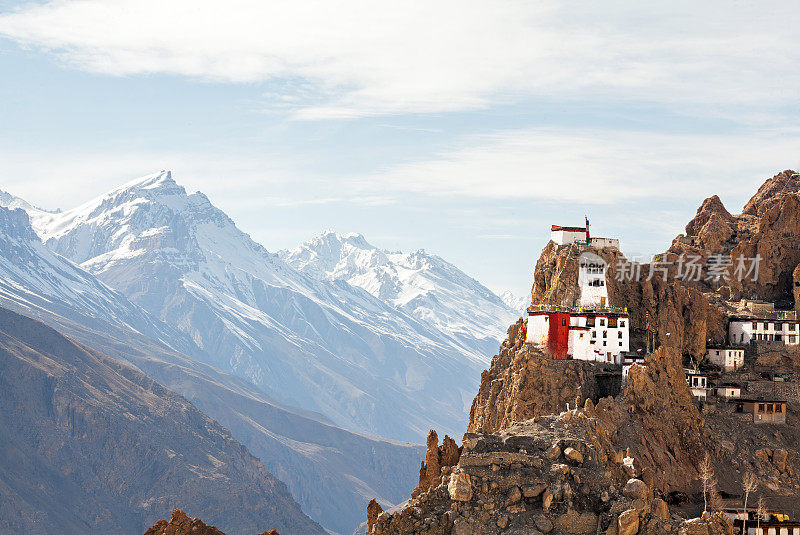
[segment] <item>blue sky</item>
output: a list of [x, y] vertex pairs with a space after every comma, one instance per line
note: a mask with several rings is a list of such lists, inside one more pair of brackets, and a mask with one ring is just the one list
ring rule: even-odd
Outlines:
[[597, 235], [619, 236], [628, 255], [648, 255], [664, 249], [707, 196], [718, 193], [731, 211], [738, 211], [763, 180], [784, 169], [800, 167], [799, 101], [800, 34], [793, 27], [800, 10], [793, 2], [673, 2], [659, 9], [641, 2], [358, 2], [82, 0], [0, 2], [0, 187], [45, 208], [70, 207], [140, 175], [168, 168], [187, 189], [203, 191], [247, 232], [271, 250], [291, 247], [326, 229], [362, 232], [375, 246], [406, 250], [424, 248], [448, 259], [495, 290], [529, 291], [535, 261], [548, 238], [549, 224], [580, 224], [587, 213]]

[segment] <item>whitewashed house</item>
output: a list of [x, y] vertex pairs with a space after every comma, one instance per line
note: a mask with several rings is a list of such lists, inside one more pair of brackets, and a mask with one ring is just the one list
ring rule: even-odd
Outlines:
[[685, 370], [687, 382], [694, 397], [699, 400], [706, 401], [708, 397], [709, 381], [708, 376], [699, 373], [695, 370]]
[[723, 347], [709, 347], [707, 354], [708, 360], [726, 371], [735, 371], [744, 365], [745, 351], [740, 347], [734, 347], [727, 346]]
[[621, 354], [629, 352], [629, 318], [627, 312], [608, 310], [590, 310], [544, 308], [539, 310], [529, 310], [526, 341], [548, 350], [553, 359], [572, 359], [621, 364]]
[[730, 344], [735, 345], [764, 342], [775, 342], [793, 346], [800, 344], [800, 321], [795, 319], [763, 319], [747, 317], [731, 317], [729, 325], [728, 336]]

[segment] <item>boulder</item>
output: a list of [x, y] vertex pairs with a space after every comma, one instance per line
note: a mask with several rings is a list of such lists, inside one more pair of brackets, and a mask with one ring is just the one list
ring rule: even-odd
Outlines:
[[620, 514], [617, 524], [619, 535], [636, 535], [639, 530], [639, 517], [638, 512], [634, 509], [629, 509]]
[[452, 472], [448, 486], [449, 494], [452, 500], [460, 502], [466, 502], [472, 499], [473, 491], [469, 474], [462, 472]]
[[645, 483], [641, 480], [632, 478], [627, 481], [623, 490], [623, 496], [633, 500], [638, 499], [644, 499], [648, 497], [649, 493], [649, 489]]

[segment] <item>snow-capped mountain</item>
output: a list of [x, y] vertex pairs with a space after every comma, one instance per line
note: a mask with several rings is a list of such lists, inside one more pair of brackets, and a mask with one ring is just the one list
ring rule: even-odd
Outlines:
[[279, 400], [322, 413], [349, 429], [418, 442], [430, 427], [449, 433], [461, 432], [483, 363], [453, 343], [453, 337], [343, 280], [323, 280], [302, 274], [252, 240], [200, 192], [189, 194], [164, 171], [125, 185], [76, 208], [57, 214], [29, 209], [36, 231], [50, 248], [78, 264], [174, 328], [188, 335], [208, 356], [210, 364], [249, 379]]
[[[198, 360], [211, 360], [185, 334], [159, 320], [76, 265], [45, 247], [30, 225], [28, 214], [21, 209], [6, 209], [3, 204], [35, 210], [22, 200], [0, 192], [0, 306], [39, 320], [87, 346], [132, 365], [162, 385], [180, 394], [227, 429], [267, 466], [270, 472], [286, 482], [305, 512], [334, 533], [348, 533], [362, 520], [366, 503], [375, 496], [386, 505], [396, 503], [406, 497], [415, 484], [413, 473], [424, 453], [423, 447], [353, 433], [335, 426], [323, 416], [277, 402], [248, 381], [220, 371]], [[47, 214], [34, 212], [37, 218], [47, 218]]]
[[531, 299], [529, 296], [518, 296], [509, 290], [505, 290], [499, 296], [506, 306], [515, 311], [521, 316], [530, 303]]
[[326, 232], [294, 249], [282, 251], [278, 254], [289, 264], [305, 274], [321, 280], [342, 281], [363, 289], [384, 302], [399, 309], [442, 332], [451, 339], [453, 344], [465, 352], [487, 360], [494, 354], [508, 327], [519, 315], [518, 311], [510, 308], [496, 295], [483, 285], [440, 257], [421, 250], [412, 253], [392, 252], [379, 249], [371, 244], [360, 234], [338, 234], [332, 231]]
[[[86, 314], [120, 326], [125, 326], [162, 343], [174, 350], [192, 354], [201, 351], [185, 335], [153, 319], [143, 310], [129, 301], [125, 296], [107, 286], [94, 277], [44, 246], [30, 224], [28, 213], [20, 207], [36, 210], [21, 200], [0, 191], [0, 278], [0, 297], [16, 302], [47, 309], [68, 317], [71, 309], [79, 309]], [[4, 207], [4, 203], [18, 208], [11, 209]]]

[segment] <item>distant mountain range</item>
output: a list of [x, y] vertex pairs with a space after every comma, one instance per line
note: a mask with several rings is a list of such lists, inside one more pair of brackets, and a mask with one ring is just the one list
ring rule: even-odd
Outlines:
[[375, 496], [387, 503], [395, 503], [415, 485], [414, 473], [424, 452], [422, 447], [351, 433], [335, 426], [322, 415], [277, 402], [251, 383], [202, 363], [203, 353], [187, 336], [157, 319], [81, 269], [43, 246], [30, 226], [25, 211], [0, 208], [0, 305], [44, 322], [80, 342], [137, 368], [156, 381], [180, 394], [227, 428], [285, 482], [306, 511], [330, 530], [345, 534], [362, 519], [366, 502]]
[[497, 350], [498, 340], [502, 340], [508, 325], [516, 319], [516, 314], [501, 298], [445, 260], [422, 250], [410, 253], [384, 251], [372, 245], [360, 234], [340, 234], [328, 231], [294, 249], [278, 252], [281, 258], [300, 271], [318, 280], [345, 281], [355, 287], [362, 288], [375, 297], [443, 333], [452, 345], [464, 353], [485, 360]]
[[282, 255], [288, 263], [255, 242], [201, 193], [187, 193], [166, 171], [134, 181], [74, 209], [54, 214], [27, 206], [35, 230], [50, 249], [76, 263], [191, 340], [202, 350], [197, 359], [250, 380], [278, 400], [324, 414], [337, 424], [353, 430], [403, 440], [420, 441], [430, 427], [452, 434], [461, 430], [480, 373], [514, 313], [492, 292], [439, 258], [419, 252], [408, 255], [385, 254], [361, 240], [355, 248], [353, 238], [339, 242], [355, 255], [373, 255], [373, 265], [357, 265], [353, 272], [329, 272], [331, 257], [322, 262], [310, 244]]
[[[349, 432], [337, 426], [419, 442], [428, 428], [460, 433], [485, 356], [493, 353], [508, 323], [518, 316], [490, 291], [438, 257], [420, 251], [410, 254], [381, 252], [358, 235], [326, 234], [292, 251], [271, 254], [243, 233], [201, 193], [188, 194], [163, 172], [126, 185], [70, 211], [48, 212], [0, 191], [0, 218], [0, 306], [34, 317], [90, 347], [129, 364], [185, 398], [227, 428], [285, 483], [306, 512], [333, 532], [348, 532], [363, 519], [365, 503], [375, 495], [388, 506], [408, 495], [425, 448]], [[319, 246], [323, 241], [338, 253], [336, 257]]]

